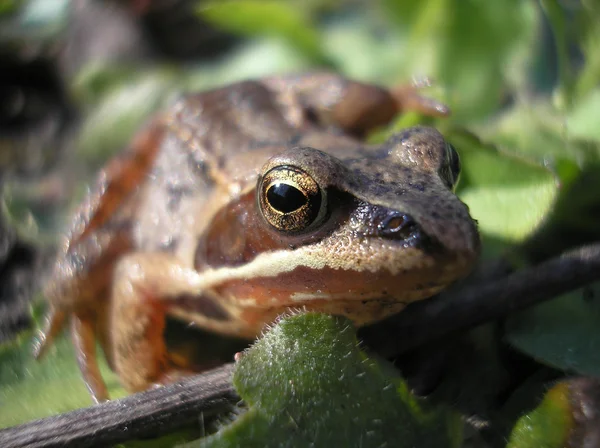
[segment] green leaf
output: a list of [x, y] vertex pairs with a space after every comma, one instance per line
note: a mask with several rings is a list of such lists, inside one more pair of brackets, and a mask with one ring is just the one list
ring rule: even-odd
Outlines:
[[570, 137], [585, 140], [592, 140], [596, 142], [600, 142], [600, 126], [598, 126], [598, 116], [600, 116], [600, 88], [596, 88], [588, 93], [588, 95], [576, 104], [567, 116], [567, 130]]
[[31, 29], [47, 27], [49, 24], [53, 24], [59, 22], [64, 22], [68, 14], [69, 4], [68, 0], [29, 0], [23, 4], [23, 8], [21, 18], [21, 26], [28, 27]]
[[458, 415], [442, 407], [434, 408], [413, 397], [401, 379], [392, 376], [359, 349], [353, 327], [347, 319], [311, 313], [285, 318], [243, 355], [237, 366], [234, 376], [234, 385], [250, 409], [233, 423], [205, 441], [205, 446], [225, 447], [230, 446], [350, 446], [377, 447], [391, 443], [399, 447], [435, 447], [460, 446], [462, 425]]
[[552, 28], [558, 61], [559, 83], [557, 91], [557, 100], [558, 104], [561, 109], [568, 109], [572, 101], [573, 81], [572, 68], [569, 60], [568, 47], [569, 43], [566, 34], [567, 20], [565, 12], [563, 8], [557, 0], [540, 0], [540, 3]]
[[552, 215], [547, 221], [545, 231], [560, 227], [564, 230], [587, 233], [589, 239], [595, 239], [598, 232], [598, 179], [600, 152], [600, 135], [594, 121], [595, 111], [600, 108], [600, 95], [594, 91], [589, 97], [577, 103], [566, 115], [558, 112], [548, 99], [541, 100], [528, 104], [522, 102], [506, 111], [496, 120], [484, 126], [475, 126], [476, 131], [485, 141], [494, 142], [495, 146], [516, 155], [535, 160], [540, 164], [550, 168], [560, 182], [558, 189], [559, 194], [553, 206]]
[[563, 158], [579, 161], [584, 155], [576, 152], [576, 148], [569, 149], [564, 132], [564, 120], [548, 99], [534, 103], [519, 103], [500, 114], [496, 120], [485, 126], [477, 127], [477, 134], [488, 141], [492, 141], [501, 147], [508, 148], [517, 154], [542, 160], [551, 161]]
[[[127, 85], [128, 81], [140, 76], [140, 67], [132, 66], [109, 65], [92, 61], [83, 66], [77, 73], [70, 85], [70, 92], [79, 105], [93, 107], [114, 91]], [[147, 77], [150, 72], [146, 72]]]
[[469, 206], [471, 214], [478, 222], [480, 230], [486, 235], [512, 242], [521, 242], [536, 231], [552, 209], [558, 190], [557, 180], [554, 174], [545, 168], [523, 159], [501, 152], [493, 146], [484, 144], [470, 133], [455, 130], [448, 133], [447, 137], [460, 153], [463, 168], [459, 196]]
[[[487, 141], [493, 141], [498, 147], [503, 148], [517, 155], [536, 160], [540, 163], [553, 168], [563, 184], [570, 184], [579, 174], [580, 170], [597, 164], [600, 159], [600, 145], [593, 141], [585, 141], [577, 138], [587, 138], [598, 133], [589, 125], [593, 120], [592, 116], [586, 116], [598, 107], [597, 100], [593, 97], [589, 101], [580, 104], [567, 116], [558, 112], [548, 99], [529, 104], [521, 103], [508, 110], [488, 125], [475, 127], [477, 134]], [[565, 162], [570, 168], [564, 172]]]
[[580, 9], [574, 25], [579, 35], [579, 42], [581, 50], [583, 54], [583, 66], [576, 81], [575, 89], [577, 98], [581, 99], [586, 97], [592, 89], [597, 87], [600, 76], [600, 3], [596, 0], [583, 0], [580, 4], [584, 7]]
[[306, 10], [282, 0], [229, 0], [223, 1], [202, 2], [197, 9], [202, 18], [213, 24], [231, 32], [254, 37], [260, 36], [279, 37], [298, 49], [318, 62], [327, 63], [328, 58], [322, 49], [320, 32], [311, 24], [311, 18]]
[[12, 13], [17, 7], [20, 2], [19, 0], [0, 0], [0, 16], [6, 14]]
[[21, 41], [21, 43], [44, 45], [59, 37], [60, 33], [64, 31], [68, 23], [70, 2], [66, 0], [0, 0], [0, 14], [2, 21], [0, 28], [0, 42], [5, 43], [10, 42], [15, 43]]
[[270, 76], [297, 71], [307, 71], [311, 65], [310, 60], [305, 57], [284, 42], [270, 39], [259, 39], [250, 42], [231, 54], [228, 58], [215, 64], [197, 66], [183, 74], [184, 78], [179, 85], [186, 92], [197, 92], [208, 89], [247, 79], [257, 79], [264, 76]]
[[406, 63], [406, 39], [402, 34], [390, 29], [383, 29], [380, 24], [363, 15], [332, 23], [323, 32], [324, 38], [323, 45], [340, 72], [354, 79], [389, 84], [408, 81], [416, 74], [410, 64]]
[[506, 448], [563, 448], [566, 444], [573, 424], [569, 396], [569, 389], [567, 383], [559, 383], [546, 394], [541, 404], [534, 410], [520, 418], [514, 427]]
[[432, 0], [424, 2], [410, 2], [398, 0], [386, 0], [382, 3], [389, 18], [396, 21], [400, 30], [409, 35], [404, 50], [404, 63], [415, 73], [431, 76], [448, 88], [450, 104], [454, 112], [453, 120], [463, 123], [467, 120], [479, 119], [500, 106], [509, 75], [515, 70], [523, 73], [526, 69], [525, 58], [515, 56], [530, 53], [536, 38], [534, 31], [539, 17], [533, 3], [514, 0], [499, 2], [485, 2], [474, 0]]
[[508, 342], [521, 351], [550, 366], [570, 372], [600, 376], [600, 284], [596, 284], [592, 287], [582, 289], [559, 297], [513, 316], [506, 322], [506, 338]]

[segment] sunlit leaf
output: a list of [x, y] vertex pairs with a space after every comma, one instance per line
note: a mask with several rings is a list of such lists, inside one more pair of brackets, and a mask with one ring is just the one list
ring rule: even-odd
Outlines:
[[305, 71], [311, 67], [311, 61], [285, 42], [269, 39], [258, 39], [248, 43], [230, 54], [229, 58], [214, 64], [207, 64], [187, 71], [178, 86], [189, 92], [197, 92], [239, 81], [250, 79], [257, 79], [264, 76], [272, 76], [276, 74]]
[[569, 137], [584, 140], [592, 140], [600, 144], [600, 127], [598, 124], [598, 118], [600, 115], [600, 89], [597, 88], [589, 92], [587, 96], [577, 103], [569, 113], [567, 117], [567, 129]]
[[174, 90], [174, 79], [167, 73], [150, 73], [124, 83], [106, 93], [86, 119], [80, 134], [77, 148], [81, 155], [92, 165], [105, 160], [123, 148], [146, 119], [161, 106], [165, 104], [168, 97]]
[[323, 31], [323, 45], [340, 72], [358, 80], [376, 82], [386, 84], [411, 81], [412, 76], [422, 74], [406, 63], [405, 38], [399, 33], [391, 29], [382, 30], [380, 24], [361, 16], [333, 23]]
[[325, 63], [328, 59], [320, 43], [321, 38], [318, 30], [312, 25], [310, 16], [307, 11], [286, 1], [278, 0], [230, 0], [224, 1], [201, 2], [197, 10], [203, 18], [213, 24], [231, 32], [251, 36], [265, 36], [280, 37], [321, 63]]
[[565, 446], [573, 423], [570, 406], [568, 386], [563, 382], [554, 387], [547, 393], [539, 407], [519, 419], [512, 432], [506, 448], [561, 448]]
[[477, 221], [481, 232], [490, 236], [513, 242], [523, 241], [539, 227], [551, 210], [558, 191], [557, 180], [552, 172], [536, 164], [514, 156], [500, 152], [494, 147], [484, 144], [472, 135], [462, 132], [451, 132], [447, 137], [459, 151], [463, 167], [462, 187], [459, 191], [460, 198], [469, 206], [471, 214]]
[[516, 0], [490, 3], [472, 0], [432, 0], [424, 2], [408, 2], [397, 0], [385, 0], [383, 4], [389, 14], [408, 35], [408, 40], [404, 49], [406, 63], [417, 73], [435, 77], [440, 83], [448, 87], [450, 94], [450, 104], [455, 112], [454, 119], [458, 121], [480, 117], [498, 107], [502, 100], [507, 72], [513, 69], [516, 63], [521, 65], [520, 70], [525, 70], [523, 62], [514, 58], [515, 52], [532, 43], [535, 37], [532, 32], [537, 19], [534, 5]]

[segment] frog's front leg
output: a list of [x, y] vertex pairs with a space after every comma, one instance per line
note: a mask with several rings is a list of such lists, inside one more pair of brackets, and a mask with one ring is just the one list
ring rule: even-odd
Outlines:
[[201, 277], [195, 270], [185, 266], [174, 256], [166, 253], [135, 253], [122, 258], [115, 269], [112, 296], [112, 307], [110, 317], [111, 350], [115, 369], [124, 387], [131, 392], [144, 390], [153, 384], [163, 382], [170, 375], [172, 368], [167, 352], [163, 334], [168, 301], [184, 295], [198, 295], [200, 289]]
[[445, 116], [450, 112], [447, 106], [433, 99], [423, 96], [418, 92], [421, 86], [412, 84], [402, 85], [391, 89], [350, 80], [339, 75], [328, 73], [309, 73], [311, 74], [279, 76], [267, 78], [262, 82], [277, 93], [283, 103], [299, 103], [309, 114], [315, 116], [323, 125], [333, 125], [360, 136], [373, 128], [387, 124], [399, 113], [412, 110], [431, 116]]

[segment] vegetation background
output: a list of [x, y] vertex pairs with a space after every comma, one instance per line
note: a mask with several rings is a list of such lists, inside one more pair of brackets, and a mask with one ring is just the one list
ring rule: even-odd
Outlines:
[[[62, 340], [48, 362], [35, 365], [28, 352], [33, 315], [39, 314], [38, 284], [70, 214], [101, 165], [125, 145], [140, 125], [156, 110], [169, 104], [179, 95], [262, 75], [320, 69], [333, 70], [355, 79], [389, 86], [429, 78], [434, 81], [423, 93], [444, 101], [454, 111], [449, 118], [433, 119], [409, 112], [369, 137], [379, 141], [395, 130], [422, 122], [438, 127], [459, 151], [464, 166], [458, 193], [478, 221], [483, 240], [482, 265], [515, 269], [553, 257], [569, 248], [600, 240], [600, 3], [596, 0], [509, 0], [490, 2], [479, 0], [425, 0], [417, 2], [394, 0], [230, 0], [226, 1], [154, 0], [0, 0], [0, 167], [3, 184], [2, 208], [0, 318], [0, 428], [89, 404], [67, 342]], [[499, 321], [478, 327], [440, 348], [429, 346], [396, 360], [413, 390], [459, 410], [468, 423], [453, 421], [473, 446], [533, 446], [571, 446], [574, 429], [599, 438], [599, 425], [576, 429], [568, 391], [559, 382], [536, 411], [531, 412], [554, 383], [574, 376], [590, 378], [600, 376], [600, 305], [595, 284]], [[124, 394], [108, 371], [114, 397]], [[524, 430], [538, 419], [542, 424], [539, 433]], [[440, 360], [433, 366], [423, 367], [425, 357]]]

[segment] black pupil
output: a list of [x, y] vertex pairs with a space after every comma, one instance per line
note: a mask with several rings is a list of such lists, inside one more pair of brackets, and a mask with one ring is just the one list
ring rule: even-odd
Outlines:
[[267, 192], [267, 200], [272, 207], [282, 213], [290, 213], [300, 208], [307, 203], [307, 198], [301, 191], [294, 187], [284, 183], [276, 183], [269, 188]]

